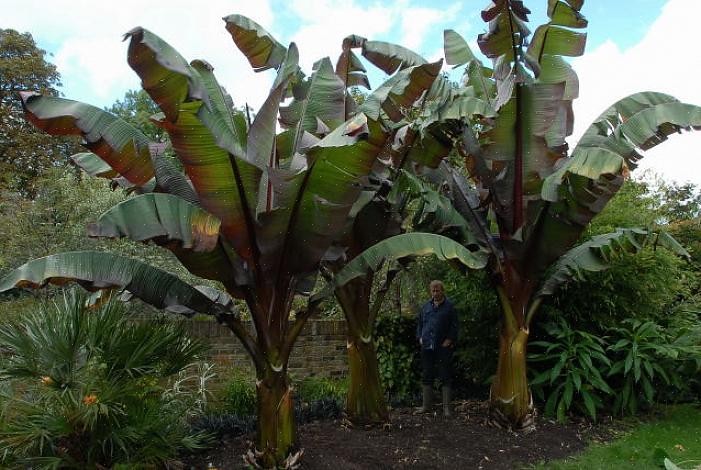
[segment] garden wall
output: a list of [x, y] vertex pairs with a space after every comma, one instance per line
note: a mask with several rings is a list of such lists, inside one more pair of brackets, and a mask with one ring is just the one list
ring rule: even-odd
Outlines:
[[[309, 320], [298, 338], [289, 362], [289, 371], [296, 378], [302, 378], [312, 375], [335, 378], [345, 375], [347, 370], [346, 347], [346, 323], [341, 320]], [[192, 336], [206, 340], [210, 345], [209, 360], [215, 363], [217, 369], [224, 380], [227, 372], [232, 366], [240, 369], [249, 370], [253, 375], [253, 364], [240, 342], [228, 328], [212, 321], [184, 320], [186, 327]], [[252, 322], [247, 322], [246, 327], [253, 331]]]

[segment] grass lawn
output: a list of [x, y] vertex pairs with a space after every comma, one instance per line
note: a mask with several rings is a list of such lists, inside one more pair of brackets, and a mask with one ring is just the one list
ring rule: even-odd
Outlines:
[[664, 467], [661, 463], [666, 454], [675, 463], [684, 469], [701, 468], [701, 407], [690, 405], [679, 405], [660, 408], [662, 415], [656, 420], [640, 425], [625, 433], [620, 437], [606, 444], [593, 444], [581, 454], [571, 458], [533, 467], [538, 470], [575, 469], [613, 469], [617, 470], [628, 469], [659, 469]]

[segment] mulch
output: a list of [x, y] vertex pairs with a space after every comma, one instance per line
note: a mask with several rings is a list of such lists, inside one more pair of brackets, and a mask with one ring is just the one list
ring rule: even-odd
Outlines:
[[[486, 403], [477, 401], [466, 401], [457, 403], [455, 417], [445, 419], [439, 413], [418, 415], [408, 408], [392, 410], [391, 425], [384, 428], [350, 428], [341, 420], [310, 422], [299, 427], [300, 445], [304, 450], [301, 469], [307, 470], [404, 469], [519, 469], [530, 464], [562, 458], [578, 453], [592, 440], [601, 441], [611, 438], [607, 426], [594, 426], [584, 421], [562, 425], [544, 418], [537, 418], [535, 431], [527, 433], [516, 433], [489, 425], [486, 419]], [[209, 464], [220, 470], [244, 468], [242, 454], [247, 450], [247, 443], [254, 435], [224, 439], [217, 448], [184, 459], [186, 469], [206, 469]]]

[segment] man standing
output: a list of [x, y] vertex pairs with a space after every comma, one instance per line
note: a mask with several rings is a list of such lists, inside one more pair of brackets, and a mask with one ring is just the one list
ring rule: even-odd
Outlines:
[[457, 314], [450, 300], [445, 297], [443, 283], [437, 279], [430, 283], [431, 300], [424, 304], [419, 312], [417, 324], [417, 338], [421, 348], [422, 380], [422, 387], [423, 401], [419, 412], [429, 412], [431, 407], [433, 383], [437, 373], [442, 385], [443, 416], [452, 416], [451, 405], [452, 357], [457, 339], [458, 329], [458, 321]]

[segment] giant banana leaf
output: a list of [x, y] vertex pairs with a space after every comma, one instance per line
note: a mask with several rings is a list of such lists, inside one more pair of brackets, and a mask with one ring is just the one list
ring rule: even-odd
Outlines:
[[111, 114], [96, 107], [75, 101], [56, 97], [42, 96], [32, 92], [20, 92], [26, 118], [40, 129], [52, 135], [79, 135], [83, 137], [85, 147], [98, 156], [117, 173], [136, 185], [144, 185], [155, 175], [149, 153], [149, 139], [131, 125]]
[[571, 279], [580, 277], [584, 271], [594, 272], [605, 270], [611, 267], [613, 261], [622, 253], [636, 253], [652, 243], [658, 243], [680, 256], [689, 257], [688, 253], [671, 237], [667, 234], [658, 234], [645, 229], [635, 228], [619, 228], [614, 232], [596, 236], [584, 243], [573, 248], [563, 255], [552, 268], [548, 276], [544, 281], [535, 297], [541, 297], [553, 294], [559, 286]]
[[397, 204], [400, 198], [406, 197], [420, 202], [414, 210], [412, 221], [413, 228], [418, 231], [434, 233], [444, 235], [465, 245], [472, 245], [476, 243], [475, 237], [469, 229], [467, 221], [463, 217], [455, 208], [449, 199], [441, 194], [433, 187], [419, 178], [404, 170], [400, 170], [399, 176], [394, 180], [392, 189], [388, 197], [390, 204]]
[[[255, 204], [261, 170], [246, 160], [240, 144], [241, 137], [234, 134], [238, 128], [226, 106], [225, 97], [218, 86], [214, 86], [210, 68], [200, 61], [190, 66], [170, 45], [147, 30], [137, 28], [126, 35], [130, 40], [128, 58], [129, 64], [141, 78], [143, 87], [164, 112], [164, 118], [159, 122], [169, 133], [173, 147], [193, 184], [203, 208], [221, 220], [223, 233], [242, 258], [250, 259], [255, 245], [251, 207]], [[208, 92], [215, 89], [221, 93]]]
[[402, 119], [406, 110], [413, 105], [424, 92], [431, 87], [441, 69], [442, 65], [442, 61], [405, 68], [390, 78], [369, 95], [359, 110], [364, 113], [371, 119], [376, 120], [380, 119], [381, 113], [385, 112], [391, 121], [397, 122]]
[[345, 100], [346, 86], [341, 79], [337, 76], [329, 59], [325, 58], [315, 64], [313, 73], [308, 79], [296, 85], [293, 91], [294, 100], [288, 105], [280, 109], [280, 124], [286, 128], [292, 128], [294, 132], [293, 155], [297, 150], [300, 140], [305, 131], [312, 134], [319, 134], [320, 123], [327, 129], [335, 129], [345, 121]]
[[165, 194], [152, 193], [133, 197], [116, 205], [101, 215], [97, 222], [88, 226], [88, 235], [92, 237], [106, 237], [110, 238], [127, 237], [133, 240], [142, 242], [154, 239], [163, 239], [162, 244], [177, 242], [180, 247], [199, 252], [213, 250], [218, 240], [220, 221], [207, 212], [176, 196]]
[[396, 44], [380, 41], [365, 41], [362, 45], [362, 55], [369, 61], [389, 75], [394, 74], [396, 71], [428, 63], [422, 56], [402, 46]]
[[239, 295], [238, 286], [249, 283], [242, 266], [242, 262], [219, 236], [220, 221], [202, 209], [178, 197], [167, 194], [152, 193], [134, 197], [116, 205], [101, 215], [95, 223], [88, 225], [88, 236], [116, 238], [128, 237], [132, 240], [146, 243], [150, 241], [167, 248], [176, 256], [189, 271], [197, 276], [222, 282], [232, 294]]
[[212, 315], [219, 317], [231, 313], [229, 309], [212, 301], [206, 296], [174, 275], [148, 265], [139, 261], [113, 254], [87, 251], [78, 251], [58, 254], [36, 259], [29, 262], [11, 272], [0, 281], [0, 292], [4, 292], [17, 288], [39, 288], [48, 284], [63, 285], [72, 281], [91, 291], [120, 288], [129, 291], [135, 296], [157, 308], [166, 308], [176, 305], [188, 306], [189, 311]]
[[376, 271], [385, 261], [394, 260], [414, 255], [433, 255], [441, 260], [459, 264], [471, 269], [480, 269], [486, 266], [487, 257], [483, 251], [471, 251], [455, 241], [441, 235], [416, 232], [398, 235], [384, 240], [361, 253], [334, 276], [334, 286], [341, 286], [358, 277], [363, 276], [371, 271]]
[[244, 53], [249, 62], [256, 72], [267, 70], [271, 68], [278, 68], [285, 58], [286, 48], [282, 45], [269, 33], [260, 25], [247, 17], [237, 14], [233, 14], [223, 18], [226, 23], [226, 28], [229, 32], [238, 48]]
[[[385, 135], [379, 123], [360, 114], [340, 126], [306, 152], [309, 165], [307, 169], [295, 173], [281, 170], [277, 172], [275, 186], [283, 202], [279, 208], [263, 215], [262, 223], [263, 229], [261, 253], [272, 260], [277, 260], [279, 275], [304, 274], [313, 271], [331, 243], [344, 227], [347, 216], [362, 189], [361, 180], [370, 173], [375, 159], [384, 145]], [[263, 266], [273, 262], [263, 261]]]
[[[648, 148], [661, 142], [673, 131], [691, 128], [698, 128], [701, 124], [701, 108], [678, 102], [668, 95], [646, 93], [632, 96], [618, 102], [599, 117], [575, 149], [573, 157], [566, 160], [559, 169], [545, 180], [542, 187], [542, 200], [550, 202], [541, 215], [538, 242], [534, 244], [529, 257], [537, 262], [531, 263], [530, 268], [538, 272], [554, 261], [578, 239], [585, 227], [619, 189], [628, 173], [628, 164], [632, 155], [627, 149]], [[616, 125], [609, 136], [605, 134], [605, 125]], [[642, 156], [636, 153], [633, 162]]]

